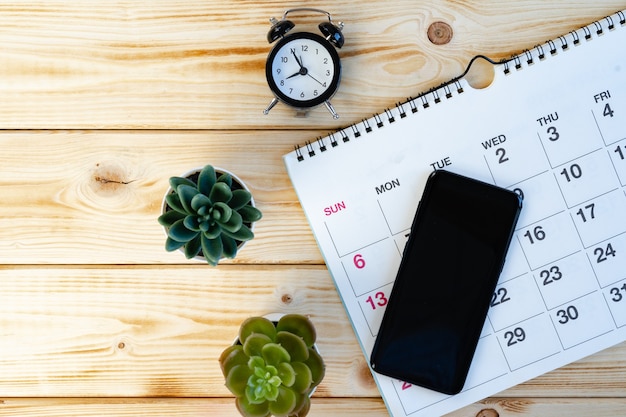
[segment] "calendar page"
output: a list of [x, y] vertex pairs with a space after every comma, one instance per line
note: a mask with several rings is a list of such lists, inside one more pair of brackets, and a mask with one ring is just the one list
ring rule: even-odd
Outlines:
[[[445, 169], [510, 189], [523, 195], [523, 209], [489, 311], [464, 389], [452, 397], [373, 373], [391, 415], [420, 417], [444, 414], [603, 349], [626, 340], [626, 55], [622, 54], [626, 39], [625, 14], [621, 12], [530, 50], [497, 67], [494, 82], [483, 90], [474, 90], [461, 78], [355, 125], [309, 143], [284, 156], [286, 167], [368, 362], [425, 182], [432, 170]], [[442, 303], [450, 303], [445, 294], [431, 294]]]

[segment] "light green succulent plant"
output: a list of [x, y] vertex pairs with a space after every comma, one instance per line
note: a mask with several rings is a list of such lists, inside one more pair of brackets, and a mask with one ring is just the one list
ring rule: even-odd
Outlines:
[[244, 321], [240, 328], [238, 343], [226, 348], [220, 356], [219, 361], [228, 389], [236, 396], [237, 408], [244, 417], [265, 417], [269, 416], [292, 417], [303, 417], [308, 414], [310, 407], [310, 395], [322, 380], [325, 373], [325, 366], [322, 358], [313, 346], [316, 340], [316, 332], [312, 323], [307, 317], [297, 314], [284, 315], [276, 324], [264, 317], [252, 317]]
[[254, 235], [249, 226], [263, 217], [261, 211], [251, 204], [252, 196], [248, 190], [235, 187], [231, 174], [223, 174], [218, 177], [213, 166], [207, 165], [198, 173], [196, 182], [189, 178], [171, 177], [169, 181], [172, 191], [165, 198], [167, 208], [157, 221], [166, 228], [168, 236], [165, 245], [166, 251], [173, 251], [182, 248], [187, 258], [192, 258], [201, 253], [209, 264], [216, 266], [222, 257], [232, 258], [236, 256], [239, 243], [253, 239]]

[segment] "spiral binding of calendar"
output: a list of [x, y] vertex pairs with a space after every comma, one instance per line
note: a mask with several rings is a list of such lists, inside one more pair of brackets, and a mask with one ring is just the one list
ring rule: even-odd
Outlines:
[[483, 59], [497, 66], [501, 66], [504, 74], [508, 75], [555, 55], [568, 51], [571, 46], [575, 47], [602, 35], [607, 31], [611, 31], [626, 25], [626, 15], [622, 10], [587, 25], [527, 50], [510, 58], [498, 62], [482, 55], [475, 56], [469, 63], [465, 71], [459, 76], [450, 80], [443, 84], [397, 104], [392, 109], [386, 109], [382, 112], [323, 137], [319, 137], [312, 141], [305, 142], [304, 149], [299, 145], [295, 145], [295, 151], [298, 162], [304, 161], [306, 156], [311, 158], [330, 149], [337, 147], [342, 143], [347, 143], [384, 126], [429, 108], [431, 104], [438, 104], [445, 100], [453, 98], [455, 93], [461, 95], [464, 91], [465, 77], [477, 59]]

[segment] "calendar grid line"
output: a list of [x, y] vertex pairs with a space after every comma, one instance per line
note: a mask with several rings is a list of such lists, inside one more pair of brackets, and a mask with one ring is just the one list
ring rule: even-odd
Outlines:
[[539, 266], [530, 270], [533, 272], [543, 269], [547, 267], [574, 255], [584, 252], [581, 250], [577, 250], [574, 252], [572, 252], [560, 257], [556, 258], [545, 264]]
[[523, 226], [515, 229], [515, 233], [519, 233], [520, 231], [528, 228], [538, 224], [561, 214], [567, 213], [567, 210], [563, 209], [559, 211], [534, 221]]
[[569, 348], [564, 348], [564, 350], [568, 350], [573, 349], [585, 343], [587, 343], [595, 339], [601, 338], [603, 336], [610, 333], [616, 331], [613, 329], [597, 335], [588, 339], [582, 341], [573, 345], [568, 347]]
[[[618, 329], [623, 326], [626, 325], [626, 323], [621, 326], [619, 325], [608, 301], [606, 298], [606, 294], [604, 292], [603, 294], [603, 298], [609, 311], [611, 315], [611, 317], [616, 328]], [[626, 284], [623, 285], [626, 287], [626, 285]], [[626, 289], [625, 287], [625, 291], [626, 291]]]
[[581, 299], [590, 295], [598, 292], [598, 289], [593, 289], [595, 290], [586, 293], [579, 296], [554, 307], [548, 309], [548, 312], [552, 311], [569, 304], [575, 303], [576, 301]]
[[528, 181], [545, 174], [550, 172], [552, 171], [547, 169], [540, 172], [530, 176], [524, 179], [514, 183], [504, 188], [510, 188], [515, 187]]
[[[611, 157], [611, 154], [609, 149], [607, 148], [606, 150], [609, 157], [609, 159], [611, 163], [611, 165], [616, 176], [619, 180], [620, 181], [620, 185], [623, 187], [626, 185], [622, 180], [619, 175], [618, 171], [615, 165], [615, 163]], [[625, 190], [625, 194], [626, 196], [626, 192]]]
[[605, 146], [606, 147], [610, 145], [611, 144], [606, 143], [606, 141], [602, 132], [602, 130], [599, 124], [598, 125], [598, 121], [594, 111], [593, 112], [593, 109], [590, 110], [596, 126], [600, 135]]
[[594, 154], [594, 153], [602, 151], [605, 147], [599, 147], [576, 157], [556, 165], [552, 168], [554, 170], [569, 164], [587, 156]]
[[380, 200], [377, 199], [377, 203], [384, 220], [390, 234], [392, 235], [394, 234], [392, 230], [386, 215], [381, 205]]
[[522, 323], [526, 321], [534, 318], [539, 316], [543, 314], [545, 314], [545, 312], [541, 312], [530, 316], [528, 316], [516, 322], [507, 324], [507, 325], [499, 329], [495, 329], [495, 333], [500, 333], [505, 330], [512, 327], [517, 326]]
[[587, 246], [583, 245], [584, 250], [585, 249], [589, 249], [598, 245], [602, 243], [603, 242], [605, 242], [615, 238], [625, 233], [623, 232], [618, 234], [617, 234], [606, 238], [601, 241], [596, 242]]

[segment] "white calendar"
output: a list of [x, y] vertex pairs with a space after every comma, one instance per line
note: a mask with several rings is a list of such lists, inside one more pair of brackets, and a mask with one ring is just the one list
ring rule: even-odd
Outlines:
[[461, 77], [355, 125], [305, 144], [284, 157], [286, 167], [368, 362], [425, 181], [432, 170], [442, 168], [520, 192], [524, 198], [522, 211], [463, 392], [448, 396], [373, 373], [391, 415], [420, 417], [445, 414], [512, 386], [626, 340], [626, 55], [622, 52], [626, 41], [625, 14], [620, 12], [525, 52], [497, 66], [494, 82], [483, 90], [474, 90]]

